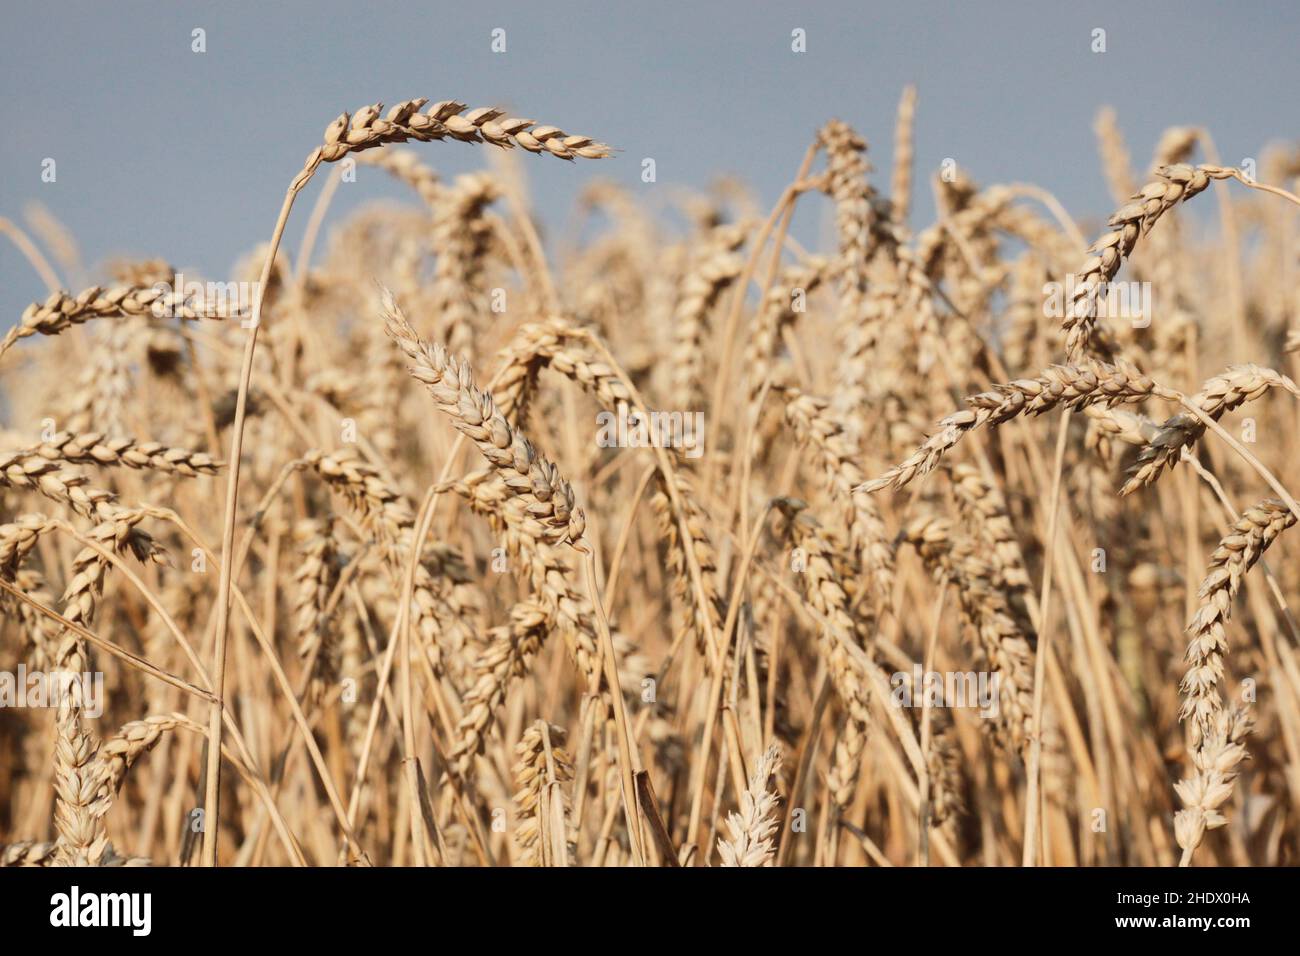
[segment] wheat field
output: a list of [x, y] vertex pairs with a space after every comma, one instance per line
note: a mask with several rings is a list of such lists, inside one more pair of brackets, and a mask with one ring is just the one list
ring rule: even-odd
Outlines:
[[[1046, 184], [979, 184], [965, 168], [913, 169], [914, 90], [906, 89], [892, 131], [811, 124], [805, 158], [771, 209], [735, 179], [657, 206], [605, 177], [609, 164], [638, 162], [596, 139], [492, 109], [418, 99], [338, 116], [289, 185], [275, 229], [218, 288], [159, 259], [106, 262], [92, 289], [67, 287], [83, 270], [75, 240], [48, 211], [0, 223], [47, 289], [0, 341], [0, 865], [722, 866], [1295, 865], [1300, 858], [1300, 638], [1290, 606], [1300, 589], [1288, 528], [1298, 519], [1300, 391], [1289, 375], [1300, 340], [1300, 151], [1279, 145], [1248, 171], [1221, 165], [1209, 130], [1170, 128], [1147, 164], [1130, 157], [1112, 112], [1097, 115], [1098, 157], [1114, 210], [1065, 210]], [[583, 188], [569, 224], [535, 221], [527, 164], [560, 161]], [[407, 184], [410, 201], [329, 214], [341, 178]], [[440, 152], [481, 145], [482, 170], [447, 180], [437, 172]], [[833, 223], [815, 252], [791, 238], [793, 220]], [[912, 194], [932, 190], [937, 220], [917, 227]], [[280, 240], [290, 218], [308, 223], [297, 249]]]

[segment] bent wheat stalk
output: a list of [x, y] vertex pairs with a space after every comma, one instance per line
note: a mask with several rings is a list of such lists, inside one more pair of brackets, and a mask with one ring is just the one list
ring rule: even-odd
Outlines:
[[[465, 105], [444, 100], [419, 113], [428, 100], [420, 98], [400, 102], [381, 117], [382, 103], [364, 107], [351, 116], [342, 113], [326, 128], [321, 146], [315, 148], [289, 186], [276, 223], [258, 281], [242, 357], [231, 438], [216, 611], [214, 651], [215, 694], [220, 699], [224, 692], [234, 532], [249, 388], [266, 291], [287, 221], [298, 193], [307, 185], [321, 164], [336, 161], [353, 152], [415, 140], [423, 142], [450, 137], [469, 142], [486, 142], [504, 148], [517, 145], [531, 152], [546, 151], [562, 159], [609, 157], [610, 148], [585, 136], [569, 136], [557, 127], [539, 126], [532, 120], [503, 117], [505, 111], [489, 108], [475, 110], [463, 116]], [[208, 760], [205, 805], [210, 823], [203, 833], [203, 863], [215, 867], [222, 722], [219, 708], [214, 706], [209, 725], [210, 752]]]

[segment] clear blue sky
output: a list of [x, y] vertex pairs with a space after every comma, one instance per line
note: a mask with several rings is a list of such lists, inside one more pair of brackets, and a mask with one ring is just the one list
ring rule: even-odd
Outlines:
[[[980, 182], [1033, 181], [1053, 190], [1077, 217], [1097, 219], [1109, 210], [1091, 127], [1099, 105], [1114, 104], [1137, 164], [1145, 165], [1161, 129], [1178, 123], [1208, 126], [1228, 163], [1259, 154], [1265, 143], [1300, 137], [1299, 5], [1294, 2], [1212, 3], [1037, 3], [826, 2], [803, 9], [776, 2], [533, 3], [55, 2], [7, 5], [0, 47], [0, 214], [20, 220], [26, 203], [38, 198], [74, 231], [90, 264], [120, 253], [153, 255], [221, 277], [240, 253], [268, 237], [285, 186], [332, 117], [369, 102], [419, 96], [506, 105], [528, 117], [601, 138], [624, 149], [616, 161], [571, 165], [540, 158], [528, 165], [538, 205], [552, 235], [563, 227], [573, 195], [592, 174], [608, 175], [641, 190], [705, 183], [721, 172], [747, 179], [767, 207], [787, 181], [818, 124], [833, 115], [851, 122], [873, 143], [879, 173], [887, 178], [895, 107], [904, 84], [918, 85], [917, 159], [919, 179], [952, 156]], [[43, 291], [39, 280], [10, 245], [0, 242], [0, 328]], [[457, 144], [418, 146], [435, 167], [453, 174], [483, 163], [482, 150]], [[402, 193], [374, 178], [341, 191], [334, 217], [366, 199]], [[640, 184], [640, 158], [656, 158], [658, 184]], [[807, 31], [807, 53], [791, 53], [790, 33], [797, 26]], [[40, 182], [43, 158], [57, 159], [57, 183]], [[206, 29], [207, 53], [191, 53], [191, 30]], [[1107, 30], [1107, 53], [1089, 50], [1094, 27]], [[492, 53], [490, 33], [505, 28], [508, 52]], [[301, 207], [288, 234], [292, 250], [307, 214]], [[919, 216], [929, 214], [928, 190], [922, 186]], [[806, 214], [801, 229], [815, 231], [816, 216]]]

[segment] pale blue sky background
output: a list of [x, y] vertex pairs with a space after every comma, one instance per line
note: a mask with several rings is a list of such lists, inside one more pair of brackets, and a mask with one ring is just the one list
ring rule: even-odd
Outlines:
[[[1109, 206], [1091, 129], [1098, 106], [1114, 104], [1137, 164], [1144, 167], [1161, 129], [1174, 124], [1206, 124], [1229, 163], [1258, 154], [1266, 142], [1300, 138], [1300, 67], [1296, 51], [1298, 3], [1050, 3], [825, 2], [801, 9], [775, 2], [507, 3], [103, 2], [8, 3], [0, 33], [0, 214], [19, 220], [27, 202], [38, 198], [74, 231], [90, 264], [120, 253], [164, 256], [174, 263], [222, 276], [239, 254], [268, 237], [286, 185], [333, 116], [369, 102], [417, 96], [498, 105], [623, 147], [617, 160], [571, 165], [539, 157], [528, 165], [538, 205], [552, 236], [563, 228], [573, 195], [590, 176], [604, 174], [646, 191], [678, 183], [703, 187], [716, 173], [734, 172], [752, 184], [766, 209], [789, 179], [818, 124], [832, 115], [851, 122], [872, 142], [882, 181], [887, 181], [895, 106], [906, 82], [919, 85], [918, 178], [953, 156], [981, 183], [1022, 180], [1047, 186], [1081, 219], [1102, 217]], [[43, 291], [39, 280], [9, 244], [0, 242], [0, 328]], [[485, 163], [481, 148], [431, 144], [418, 147], [436, 168], [452, 174]], [[404, 193], [375, 177], [341, 191], [334, 217], [365, 199]], [[291, 223], [288, 249], [294, 249], [317, 184]], [[640, 184], [640, 158], [657, 159], [659, 185]], [[58, 183], [40, 183], [42, 158], [57, 159]], [[1090, 52], [1092, 28], [1107, 29], [1108, 53]], [[508, 53], [491, 53], [490, 31], [507, 29]], [[207, 29], [207, 53], [190, 52], [192, 28]], [[789, 51], [793, 27], [807, 30], [807, 53]], [[816, 235], [817, 215], [804, 212], [796, 234]], [[918, 222], [929, 216], [928, 189], [921, 178]]]

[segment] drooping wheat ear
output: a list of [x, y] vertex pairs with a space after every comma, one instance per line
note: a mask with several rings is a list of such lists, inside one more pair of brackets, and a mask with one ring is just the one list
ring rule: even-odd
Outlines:
[[[339, 493], [360, 516], [364, 529], [374, 537], [383, 566], [392, 587], [401, 587], [415, 532], [415, 518], [407, 502], [374, 467], [345, 453], [328, 455], [319, 450], [311, 450], [298, 460], [297, 465], [314, 471], [333, 490]], [[453, 646], [461, 641], [455, 636], [463, 623], [449, 600], [445, 581], [437, 581], [422, 564], [416, 563], [412, 598], [415, 606], [413, 621], [435, 673], [442, 674], [444, 666], [442, 651], [444, 634]]]
[[60, 462], [45, 457], [28, 448], [0, 455], [0, 487], [35, 490], [51, 500], [65, 504], [84, 517], [95, 518], [101, 510], [113, 508], [116, 496], [108, 490], [89, 487], [89, 476], [65, 466]]
[[574, 866], [575, 836], [569, 806], [570, 799], [565, 787], [575, 779], [572, 760], [562, 746], [567, 735], [563, 729], [539, 720], [526, 730], [516, 747], [518, 761], [514, 768], [517, 791], [513, 797], [517, 806], [516, 842], [521, 849], [522, 863], [533, 866]]
[[222, 464], [205, 453], [167, 447], [157, 442], [142, 442], [129, 438], [111, 438], [100, 432], [73, 433], [65, 431], [38, 445], [26, 449], [24, 453], [44, 458], [52, 462], [128, 467], [134, 469], [147, 469], [191, 477], [216, 474]]
[[746, 397], [746, 420], [754, 427], [758, 421], [760, 400], [765, 382], [777, 380], [773, 365], [781, 349], [781, 332], [796, 322], [799, 315], [806, 313], [808, 296], [820, 285], [829, 268], [827, 261], [819, 257], [811, 257], [804, 262], [787, 267], [765, 297], [756, 317], [745, 345], [744, 358]]
[[1156, 386], [1152, 380], [1122, 359], [1110, 365], [1086, 357], [1079, 366], [1050, 366], [1039, 378], [1017, 380], [967, 398], [970, 409], [957, 412], [940, 421], [935, 432], [908, 459], [860, 487], [870, 493], [889, 486], [901, 488], [917, 477], [927, 475], [938, 464], [942, 455], [958, 443], [968, 431], [986, 425], [998, 425], [1022, 414], [1041, 414], [1061, 406], [1076, 409], [1095, 404], [1108, 406], [1141, 401], [1151, 396]]
[[53, 293], [42, 303], [33, 303], [25, 309], [19, 322], [0, 341], [0, 356], [18, 341], [36, 334], [51, 336], [93, 319], [117, 317], [158, 315], [190, 320], [226, 318], [225, 313], [218, 309], [194, 309], [185, 295], [157, 288], [121, 287], [105, 290], [101, 287], [91, 287], [74, 296], [62, 291]]
[[[31, 645], [29, 661], [33, 670], [46, 671], [56, 642], [57, 625], [48, 617], [23, 601], [14, 599], [6, 592], [0, 602], [0, 606], [12, 607], [17, 620], [21, 622], [21, 629]], [[28, 568], [19, 570], [12, 577], [12, 582], [21, 592], [46, 607], [54, 607], [54, 598], [47, 588], [46, 580], [38, 570]], [[4, 527], [0, 527], [0, 562], [7, 562], [9, 543], [4, 540], [7, 536]], [[0, 565], [0, 578], [11, 579], [4, 567]]]
[[[450, 484], [449, 489], [464, 498], [472, 511], [488, 518], [498, 532], [504, 532], [507, 554], [525, 563], [534, 594], [546, 610], [548, 626], [559, 631], [586, 685], [599, 685], [602, 679], [602, 665], [595, 625], [594, 610], [586, 593], [571, 586], [572, 570], [556, 548], [547, 543], [547, 530], [523, 500], [510, 494], [498, 473], [484, 471], [471, 474]], [[633, 675], [621, 668], [625, 681]]]
[[683, 545], [680, 530], [664, 478], [659, 476], [651, 502], [660, 534], [666, 548], [666, 566], [670, 573], [674, 610], [686, 634], [692, 638], [696, 650], [703, 656], [707, 655], [706, 636], [708, 632], [692, 590], [685, 547], [692, 549], [698, 566], [713, 635], [721, 634], [726, 613], [726, 603], [720, 592], [716, 554], [708, 535], [706, 518], [695, 499], [693, 489], [688, 479], [679, 474], [677, 478], [678, 495], [684, 506], [689, 542]]
[[[1216, 422], [1225, 413], [1262, 396], [1271, 388], [1281, 388], [1294, 395], [1300, 396], [1300, 391], [1290, 378], [1273, 370], [1252, 364], [1230, 366], [1225, 372], [1206, 381], [1190, 401]], [[1142, 450], [1127, 474], [1127, 479], [1120, 492], [1124, 496], [1154, 483], [1165, 471], [1178, 463], [1183, 448], [1190, 448], [1204, 433], [1207, 426], [1189, 412], [1179, 412], [1160, 425], [1157, 433]]]
[[1027, 618], [1026, 607], [1031, 585], [1020, 544], [1004, 498], [1000, 490], [975, 467], [966, 463], [958, 463], [951, 468], [952, 489], [963, 517], [988, 549], [984, 556], [994, 573], [996, 581], [1005, 589], [1012, 607], [1022, 624]]
[[549, 631], [547, 611], [539, 602], [525, 601], [515, 605], [510, 612], [510, 623], [493, 628], [489, 634], [486, 648], [479, 654], [472, 667], [471, 685], [463, 697], [463, 715], [456, 728], [456, 739], [450, 753], [450, 760], [457, 775], [463, 778], [468, 775], [475, 755], [483, 752], [487, 737], [512, 685], [526, 676]]
[[12, 522], [0, 525], [0, 577], [8, 581], [14, 581], [19, 572], [20, 565], [36, 546], [41, 536], [53, 532], [57, 527], [57, 522], [43, 515], [37, 514], [27, 514], [17, 518]]
[[556, 127], [536, 124], [533, 120], [506, 117], [504, 109], [478, 108], [466, 113], [467, 105], [452, 101], [440, 101], [419, 112], [428, 101], [425, 97], [399, 102], [381, 116], [383, 104], [379, 103], [362, 107], [353, 114], [343, 113], [326, 128], [322, 144], [309, 155], [295, 184], [308, 181], [322, 162], [334, 162], [354, 152], [411, 141], [426, 142], [451, 138], [467, 142], [484, 142], [503, 148], [519, 147], [534, 153], [547, 152], [562, 159], [588, 158], [595, 159], [609, 157], [611, 148], [588, 137], [568, 134]]
[[[59, 846], [58, 861], [63, 865], [102, 865], [108, 846], [103, 817], [111, 800], [98, 791], [97, 753], [101, 742], [83, 720], [84, 694], [82, 675], [89, 672], [89, 659], [82, 638], [73, 631], [62, 629], [50, 660], [51, 674], [60, 681], [55, 723], [56, 735], [54, 754], [55, 823]], [[110, 563], [98, 551], [86, 546], [73, 558], [71, 575], [62, 599], [62, 616], [85, 627], [91, 623]], [[86, 537], [109, 551], [133, 551], [138, 559], [162, 563], [162, 552], [137, 526], [146, 516], [144, 509], [116, 509], [112, 517], [88, 531]]]
[[[147, 509], [119, 508], [108, 518], [85, 533], [85, 537], [104, 550], [123, 555], [129, 553], [141, 562], [165, 565], [165, 552], [148, 534], [138, 527], [149, 515]], [[111, 563], [93, 548], [85, 547], [73, 558], [70, 576], [62, 598], [63, 615], [74, 622], [87, 626], [93, 618], [96, 600], [102, 589], [104, 579]]]
[[1187, 723], [1193, 747], [1199, 746], [1202, 733], [1208, 730], [1224, 704], [1218, 688], [1224, 672], [1223, 655], [1227, 647], [1225, 624], [1230, 615], [1232, 603], [1248, 571], [1283, 531], [1295, 524], [1296, 518], [1285, 504], [1275, 499], [1267, 499], [1246, 509], [1210, 557], [1207, 571], [1199, 590], [1200, 606], [1188, 626], [1187, 671], [1180, 685], [1184, 698], [1180, 715]]
[[1105, 284], [1112, 280], [1132, 253], [1140, 237], [1149, 231], [1157, 220], [1177, 204], [1193, 197], [1206, 189], [1212, 178], [1226, 178], [1227, 173], [1211, 167], [1193, 167], [1184, 163], [1164, 167], [1157, 171], [1155, 179], [1144, 186], [1107, 220], [1111, 229], [1100, 236], [1088, 250], [1088, 256], [1071, 277], [1074, 283], [1063, 324], [1066, 335], [1067, 360], [1075, 364], [1083, 357], [1089, 346], [1096, 322], [1098, 300], [1105, 292]]
[[56, 461], [52, 461], [30, 449], [0, 455], [0, 488], [8, 487], [35, 490], [50, 499], [67, 505], [78, 514], [100, 523], [110, 525], [121, 538], [115, 539], [119, 545], [125, 542], [140, 560], [156, 556], [159, 550], [150, 535], [138, 526], [141, 516], [138, 512], [120, 507], [113, 492], [89, 486], [89, 477]]
[[309, 520], [301, 521], [296, 532], [300, 542], [301, 559], [293, 572], [292, 613], [292, 628], [300, 659], [313, 659], [312, 678], [313, 693], [317, 694], [338, 677], [339, 646], [334, 629], [326, 616], [327, 604], [340, 576], [338, 543], [333, 532], [332, 521]]
[[738, 278], [745, 265], [737, 251], [745, 241], [745, 230], [741, 225], [719, 225], [701, 239], [690, 264], [682, 278], [673, 320], [673, 348], [671, 356], [671, 394], [675, 409], [683, 410], [699, 409], [703, 397], [702, 389], [709, 315], [722, 293]]
[[952, 586], [965, 618], [974, 632], [978, 646], [997, 679], [997, 723], [1003, 743], [1018, 750], [1026, 743], [1032, 711], [1033, 677], [1033, 654], [1029, 638], [1017, 622], [1006, 595], [998, 585], [991, 566], [977, 554], [969, 541], [958, 537], [948, 519], [933, 515], [923, 515], [914, 520], [902, 533], [902, 538], [915, 546], [924, 563], [932, 572]]
[[1202, 730], [1200, 742], [1191, 752], [1193, 771], [1190, 776], [1176, 783], [1175, 790], [1184, 807], [1175, 813], [1175, 837], [1183, 851], [1180, 866], [1188, 865], [1195, 850], [1203, 840], [1205, 831], [1226, 825], [1227, 819], [1218, 809], [1231, 797], [1240, 765], [1248, 756], [1244, 741], [1253, 729], [1254, 716], [1245, 706], [1219, 710]]
[[1110, 465], [1116, 456], [1110, 442], [1115, 441], [1140, 447], [1149, 444], [1159, 433], [1159, 425], [1146, 416], [1116, 408], [1105, 408], [1098, 406], [1090, 406], [1083, 411], [1089, 420], [1087, 446], [1096, 453], [1103, 463]]
[[779, 799], [775, 791], [767, 789], [769, 778], [780, 770], [781, 748], [779, 744], [773, 744], [760, 759], [740, 799], [739, 812], [730, 812], [725, 824], [727, 836], [718, 838], [718, 851], [724, 867], [762, 867], [772, 859], [774, 847], [772, 838], [779, 824], [777, 813]]
[[458, 177], [450, 189], [444, 190], [435, 210], [432, 243], [437, 257], [431, 294], [431, 309], [438, 318], [438, 335], [453, 353], [469, 356], [485, 316], [489, 313], [488, 292], [484, 281], [485, 263], [493, 241], [493, 229], [485, 214], [486, 208], [501, 195], [501, 189], [493, 178], [482, 172]]
[[437, 171], [420, 160], [415, 150], [385, 149], [361, 153], [356, 157], [358, 164], [369, 165], [381, 169], [412, 188], [431, 211], [436, 209], [445, 189]]
[[44, 867], [52, 865], [56, 856], [57, 844], [50, 842], [41, 842], [24, 841], [0, 846], [0, 867]]
[[869, 684], [843, 642], [858, 643], [858, 630], [850, 612], [850, 601], [835, 569], [834, 550], [816, 521], [807, 512], [803, 503], [790, 499], [780, 499], [777, 506], [789, 518], [789, 534], [803, 568], [799, 576], [809, 605], [817, 616], [817, 644], [836, 692], [847, 714], [844, 730], [837, 743], [836, 757], [826, 780], [832, 799], [839, 809], [848, 810], [857, 784], [862, 755], [871, 725]]
[[810, 445], [821, 468], [832, 499], [840, 509], [853, 551], [863, 569], [871, 578], [875, 592], [881, 600], [888, 601], [893, 583], [893, 556], [885, 524], [875, 503], [865, 491], [858, 490], [865, 480], [856, 462], [861, 458], [858, 442], [850, 437], [830, 409], [828, 401], [801, 392], [795, 388], [786, 388], [786, 419], [801, 440]]
[[553, 316], [541, 322], [527, 323], [519, 328], [502, 356], [502, 367], [496, 378], [492, 394], [499, 411], [511, 421], [523, 422], [525, 411], [536, 389], [537, 377], [542, 368], [549, 368], [575, 382], [593, 397], [604, 409], [613, 410], [621, 403], [630, 405], [633, 401], [630, 390], [611, 368], [595, 354], [582, 329], [566, 318]]
[[117, 733], [104, 739], [99, 748], [96, 785], [98, 796], [96, 807], [102, 814], [110, 808], [114, 797], [121, 788], [127, 773], [139, 758], [148, 753], [161, 739], [163, 734], [182, 726], [202, 732], [201, 728], [190, 719], [178, 713], [151, 716], [124, 724]]
[[956, 740], [951, 718], [946, 711], [937, 710], [930, 712], [934, 727], [926, 756], [927, 773], [929, 777], [930, 811], [932, 824], [938, 828], [963, 811], [961, 784], [962, 754]]
[[385, 290], [382, 308], [387, 333], [414, 363], [407, 371], [428, 388], [440, 410], [448, 416], [455, 427], [473, 441], [501, 477], [512, 494], [520, 498], [539, 521], [549, 543], [580, 542], [586, 527], [582, 509], [576, 507], [573, 490], [550, 461], [536, 451], [530, 442], [499, 413], [491, 396], [476, 387], [469, 366], [448, 354], [441, 346], [425, 344], [412, 328], [391, 294]]

